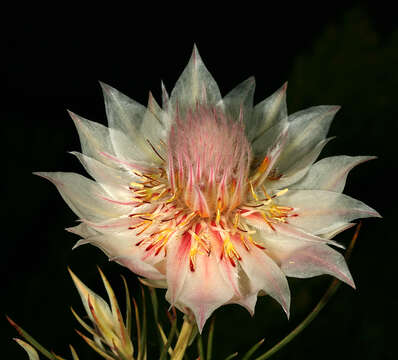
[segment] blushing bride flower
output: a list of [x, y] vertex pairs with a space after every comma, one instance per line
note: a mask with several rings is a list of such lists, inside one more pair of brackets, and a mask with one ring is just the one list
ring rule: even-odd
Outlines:
[[254, 78], [249, 78], [223, 97], [195, 48], [191, 58], [169, 97], [164, 88], [162, 109], [150, 94], [147, 108], [102, 83], [109, 128], [71, 113], [80, 137], [82, 153], [74, 153], [95, 181], [74, 173], [37, 173], [53, 182], [66, 202], [82, 221], [79, 225], [68, 230], [83, 237], [75, 246], [88, 243], [99, 247], [113, 260], [127, 267], [153, 286], [167, 287], [167, 301], [183, 310], [189, 308], [194, 314], [200, 330], [214, 310], [224, 304], [238, 303], [253, 313], [259, 292], [268, 294], [280, 303], [285, 312], [289, 315], [290, 295], [287, 277], [307, 278], [322, 274], [330, 274], [354, 287], [353, 280], [342, 255], [330, 246], [343, 247], [331, 238], [349, 227], [355, 218], [379, 216], [377, 212], [359, 201], [342, 194], [349, 169], [373, 157], [333, 156], [314, 162], [329, 139], [325, 138], [338, 106], [315, 106], [288, 116], [286, 106], [286, 85], [253, 108]]

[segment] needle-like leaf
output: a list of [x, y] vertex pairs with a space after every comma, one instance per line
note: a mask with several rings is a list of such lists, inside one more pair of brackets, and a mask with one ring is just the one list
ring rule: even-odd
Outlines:
[[25, 340], [41, 353], [43, 355], [47, 358], [51, 360], [56, 360], [56, 359], [52, 353], [46, 349], [39, 343], [28, 333], [24, 330], [18, 325], [10, 318], [6, 315], [6, 317], [9, 322]]
[[212, 354], [213, 339], [214, 335], [215, 318], [213, 317], [211, 321], [210, 326], [208, 337], [207, 346], [206, 356], [206, 360], [211, 360]]
[[126, 323], [126, 327], [128, 336], [131, 337], [132, 320], [131, 315], [131, 304], [130, 295], [128, 287], [127, 282], [124, 276], [121, 276], [124, 284], [125, 289], [126, 305], [126, 320], [125, 318]]
[[79, 360], [79, 358], [75, 350], [72, 345], [69, 345], [73, 359], [74, 360]]
[[166, 355], [169, 350], [171, 346], [171, 343], [175, 335], [177, 326], [177, 322], [176, 319], [175, 319], [172, 324], [172, 326], [170, 330], [169, 335], [160, 355], [160, 356], [159, 360], [164, 360], [166, 359]]
[[92, 340], [87, 337], [83, 334], [77, 330], [75, 330], [83, 339], [90, 347], [104, 358], [107, 360], [115, 360], [115, 358], [97, 346], [97, 344]]
[[261, 340], [249, 349], [247, 353], [243, 356], [242, 360], [249, 360], [250, 358], [261, 345], [263, 344], [264, 340], [265, 339], [261, 339]]

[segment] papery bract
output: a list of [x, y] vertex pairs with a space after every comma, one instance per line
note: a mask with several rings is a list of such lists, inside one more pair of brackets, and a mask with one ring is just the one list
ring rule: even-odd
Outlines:
[[162, 85], [163, 103], [161, 108], [150, 94], [147, 108], [107, 85], [102, 84], [109, 128], [71, 113], [79, 134], [83, 153], [74, 153], [95, 181], [73, 173], [37, 173], [54, 183], [67, 203], [80, 219], [81, 224], [68, 230], [83, 237], [76, 246], [89, 243], [101, 248], [111, 259], [127, 267], [153, 286], [167, 288], [167, 300], [184, 311], [193, 311], [201, 331], [206, 320], [217, 307], [229, 303], [241, 304], [253, 314], [258, 292], [266, 293], [279, 302], [288, 315], [290, 304], [290, 294], [286, 276], [304, 278], [328, 273], [354, 287], [353, 280], [342, 255], [330, 246], [343, 247], [331, 238], [351, 226], [351, 221], [358, 218], [379, 216], [377, 212], [359, 201], [342, 194], [348, 172], [356, 165], [373, 158], [369, 156], [354, 157], [344, 156], [328, 157], [313, 164], [327, 142], [326, 136], [331, 122], [339, 106], [315, 106], [288, 116], [286, 106], [286, 84], [268, 98], [253, 107], [254, 79], [245, 80], [222, 99], [217, 85], [194, 48], [191, 59], [169, 96]]

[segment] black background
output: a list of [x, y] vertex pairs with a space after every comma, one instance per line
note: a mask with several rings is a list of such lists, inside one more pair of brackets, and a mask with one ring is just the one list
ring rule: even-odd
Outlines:
[[[3, 161], [2, 210], [1, 313], [9, 315], [44, 345], [69, 358], [67, 344], [73, 343], [83, 359], [97, 358], [72, 329], [79, 327], [68, 309], [71, 304], [82, 314], [79, 299], [65, 268], [69, 265], [84, 282], [104, 296], [96, 266], [100, 264], [123, 300], [119, 273], [126, 276], [133, 292], [138, 295], [136, 277], [116, 264], [110, 263], [98, 249], [89, 246], [70, 251], [77, 237], [62, 230], [74, 224], [76, 218], [51, 184], [32, 175], [32, 171], [83, 171], [75, 158], [66, 151], [80, 150], [77, 133], [65, 110], [69, 109], [84, 117], [106, 124], [101, 92], [97, 80], [106, 82], [145, 105], [149, 89], [160, 101], [160, 79], [170, 91], [186, 64], [195, 42], [206, 65], [217, 81], [223, 94], [253, 74], [257, 79], [255, 102], [259, 102], [288, 80], [288, 113], [310, 106], [321, 104], [338, 104], [343, 106], [333, 122], [329, 135], [338, 137], [330, 143], [321, 155], [376, 155], [380, 158], [352, 170], [345, 192], [379, 211], [384, 218], [364, 220], [358, 243], [350, 261], [350, 268], [357, 285], [356, 291], [344, 285], [312, 324], [290, 344], [276, 355], [274, 359], [330, 359], [335, 358], [394, 359], [397, 312], [396, 282], [397, 244], [396, 234], [397, 198], [396, 194], [397, 146], [398, 30], [393, 11], [380, 2], [367, 4], [321, 5], [305, 8], [301, 6], [259, 9], [246, 4], [244, 9], [231, 3], [220, 13], [202, 4], [192, 4], [192, 8], [163, 9], [154, 4], [146, 9], [118, 9], [114, 13], [108, 3], [106, 16], [99, 16], [97, 7], [83, 16], [80, 11], [60, 4], [53, 8], [37, 9], [23, 8], [3, 13], [1, 72], [4, 102], [1, 107]], [[239, 306], [225, 306], [216, 311], [215, 360], [235, 351], [242, 352], [264, 337], [263, 352], [295, 327], [314, 306], [328, 286], [331, 278], [324, 276], [304, 280], [289, 279], [292, 289], [291, 320], [287, 320], [278, 305], [268, 298], [259, 299], [254, 320]], [[26, 355], [11, 339], [17, 334], [4, 318], [0, 319], [1, 359], [26, 359]], [[346, 244], [354, 233], [352, 229], [337, 238]]]

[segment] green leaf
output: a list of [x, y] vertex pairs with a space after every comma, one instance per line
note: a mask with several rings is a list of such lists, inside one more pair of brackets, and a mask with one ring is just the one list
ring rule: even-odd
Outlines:
[[79, 358], [75, 350], [72, 345], [69, 345], [73, 359], [74, 360], [79, 360]]
[[29, 344], [17, 338], [14, 338], [14, 339], [27, 353], [29, 357], [29, 360], [40, 360], [38, 355], [35, 349]]
[[175, 335], [177, 326], [177, 321], [178, 320], [174, 319], [167, 341], [163, 347], [159, 360], [166, 360], [166, 355], [171, 345], [171, 343]]
[[203, 344], [202, 336], [199, 333], [197, 340], [197, 345], [198, 353], [200, 360], [205, 360]]
[[126, 327], [128, 335], [131, 339], [132, 318], [131, 317], [131, 304], [130, 295], [128, 287], [127, 282], [124, 276], [121, 276], [124, 284], [125, 289], [126, 305]]
[[229, 360], [232, 359], [238, 355], [238, 352], [236, 352], [230, 355], [226, 358], [225, 359], [225, 360]]
[[143, 308], [142, 317], [142, 330], [141, 335], [139, 339], [139, 343], [140, 345], [139, 347], [138, 360], [145, 360], [147, 351], [146, 345], [147, 337], [147, 316], [146, 303], [145, 292], [143, 287], [141, 287], [142, 301]]
[[92, 328], [83, 321], [77, 314], [74, 310], [75, 309], [71, 308], [72, 313], [77, 320], [91, 335], [95, 336], [99, 336], [99, 334]]
[[265, 339], [261, 339], [260, 341], [250, 348], [248, 352], [243, 356], [242, 360], [249, 360], [250, 358], [261, 345], [263, 344], [264, 340]]
[[75, 330], [84, 340], [90, 347], [100, 355], [107, 360], [115, 360], [115, 358], [97, 346], [97, 344], [92, 340], [88, 338], [80, 332], [77, 330]]
[[211, 321], [210, 326], [208, 337], [207, 345], [206, 358], [207, 360], [211, 360], [212, 355], [212, 351], [214, 332], [215, 318], [213, 317]]
[[10, 318], [6, 315], [6, 317], [9, 322], [25, 340], [47, 358], [51, 360], [57, 360], [51, 352], [46, 349], [39, 343], [28, 333], [24, 330], [18, 325]]

